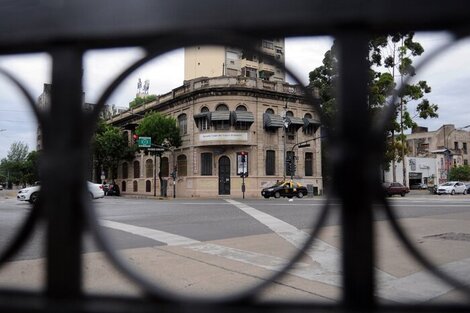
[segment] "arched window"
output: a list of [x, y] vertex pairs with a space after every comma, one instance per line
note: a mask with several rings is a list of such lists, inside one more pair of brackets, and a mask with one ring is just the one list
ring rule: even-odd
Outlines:
[[236, 111], [247, 111], [247, 109], [245, 105], [239, 105], [236, 107]]
[[122, 180], [121, 187], [122, 192], [126, 192], [126, 183], [127, 182], [123, 181]]
[[146, 180], [146, 192], [151, 192], [151, 182], [150, 180]]
[[[227, 105], [223, 103], [222, 103], [216, 106], [216, 112], [220, 112], [214, 115], [214, 111], [211, 116], [212, 124], [213, 125], [215, 130], [226, 130], [230, 129], [230, 114], [229, 109]], [[223, 111], [225, 113], [219, 113]]]
[[291, 117], [295, 116], [294, 115], [292, 111], [287, 111], [286, 114], [286, 116]]
[[133, 165], [134, 175], [133, 177], [136, 178], [140, 178], [140, 162], [138, 161], [134, 161]]
[[128, 177], [128, 163], [126, 162], [125, 161], [122, 165], [122, 177], [123, 179], [127, 179]]
[[274, 110], [270, 108], [269, 107], [266, 111], [266, 113], [270, 114], [274, 114]]
[[186, 155], [179, 155], [177, 158], [177, 175], [180, 176], [187, 176], [187, 160]]
[[161, 160], [161, 176], [166, 177], [170, 176], [169, 175], [169, 159], [166, 157], [162, 157]]
[[201, 108], [200, 112], [202, 113], [209, 112], [209, 108], [204, 106], [204, 107]]
[[178, 124], [180, 132], [180, 135], [184, 135], [187, 134], [187, 115], [185, 114], [180, 114], [178, 117]]
[[138, 192], [138, 185], [137, 181], [133, 181], [133, 192]]
[[318, 128], [318, 124], [314, 123], [313, 122], [312, 124], [313, 120], [312, 114], [308, 113], [307, 112], [304, 116], [304, 124], [303, 131], [305, 135], [314, 135], [316, 131]]
[[222, 103], [218, 105], [217, 104], [216, 111], [229, 111], [229, 109], [227, 105], [223, 103]]
[[147, 179], [149, 177], [153, 177], [153, 172], [154, 174], [153, 167], [153, 160], [149, 159], [147, 160], [146, 161], [146, 175]]

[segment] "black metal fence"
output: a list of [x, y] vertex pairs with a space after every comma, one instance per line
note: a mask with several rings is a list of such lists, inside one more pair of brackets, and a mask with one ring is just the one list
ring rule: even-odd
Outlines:
[[[393, 312], [469, 312], [469, 304], [425, 304], [396, 305], [378, 303], [375, 296], [374, 259], [374, 236], [372, 224], [372, 201], [381, 199], [396, 231], [409, 248], [411, 254], [436, 275], [470, 295], [468, 287], [441, 273], [415, 250], [402, 232], [380, 191], [374, 187], [380, 180], [378, 171], [370, 170], [379, 166], [376, 161], [381, 152], [380, 130], [375, 130], [367, 110], [367, 44], [372, 35], [397, 31], [448, 31], [464, 37], [470, 29], [470, 2], [462, 0], [370, 1], [308, 0], [286, 1], [277, 0], [197, 1], [167, 0], [139, 0], [129, 1], [101, 0], [63, 1], [6, 0], [0, 2], [0, 54], [19, 54], [29, 52], [47, 52], [52, 58], [52, 89], [50, 110], [40, 111], [34, 105], [34, 101], [20, 83], [16, 83], [28, 98], [42, 127], [44, 146], [42, 169], [43, 195], [40, 204], [35, 207], [20, 231], [1, 256], [2, 266], [23, 245], [37, 222], [42, 221], [46, 224], [46, 286], [42, 292], [0, 289], [0, 311], [5, 312], [221, 312], [261, 311], [272, 312]], [[85, 198], [85, 176], [88, 159], [88, 142], [94, 130], [90, 125], [96, 123], [99, 110], [111, 91], [121, 81], [119, 76], [102, 97], [94, 112], [82, 112], [82, 63], [84, 53], [90, 49], [132, 46], [144, 47], [151, 57], [174, 48], [199, 43], [238, 44], [245, 46], [251, 43], [244, 36], [264, 38], [310, 35], [333, 35], [338, 43], [341, 68], [339, 94], [340, 114], [337, 123], [338, 132], [332, 136], [338, 152], [334, 159], [335, 179], [335, 193], [342, 201], [342, 262], [343, 284], [341, 300], [334, 304], [296, 303], [257, 303], [253, 294], [217, 301], [180, 298], [156, 288], [143, 277], [135, 277], [136, 281], [144, 291], [144, 296], [137, 298], [91, 296], [83, 294], [81, 249], [83, 232], [92, 232], [101, 244], [106, 245], [100, 236], [96, 219], [90, 211]], [[342, 177], [355, 177], [355, 184], [344, 185]], [[63, 192], [57, 195], [53, 190], [56, 185], [62, 186]], [[121, 271], [126, 272], [126, 265], [116, 264]]]

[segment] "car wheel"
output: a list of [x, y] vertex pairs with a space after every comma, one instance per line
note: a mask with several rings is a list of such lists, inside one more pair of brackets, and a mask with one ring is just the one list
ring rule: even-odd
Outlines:
[[467, 194], [467, 190], [466, 189], [463, 191], [463, 195], [466, 195]]
[[37, 202], [39, 199], [39, 193], [37, 192], [33, 192], [35, 193], [31, 194], [29, 201], [29, 202], [33, 204]]
[[304, 196], [302, 192], [299, 192], [297, 195], [298, 198], [303, 198], [303, 196]]
[[280, 198], [280, 193], [279, 192], [275, 192], [274, 197], [276, 198]]
[[452, 190], [451, 193], [451, 195], [454, 195], [455, 194], [455, 190]]
[[94, 200], [94, 197], [92, 193], [90, 191], [89, 195], [91, 200]]
[[401, 197], [405, 197], [406, 193], [401, 193], [401, 195], [400, 193]]

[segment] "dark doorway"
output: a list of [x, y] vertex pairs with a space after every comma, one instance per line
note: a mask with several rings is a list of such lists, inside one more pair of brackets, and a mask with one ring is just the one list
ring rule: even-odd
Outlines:
[[219, 160], [219, 195], [230, 195], [230, 159], [226, 156], [222, 156]]

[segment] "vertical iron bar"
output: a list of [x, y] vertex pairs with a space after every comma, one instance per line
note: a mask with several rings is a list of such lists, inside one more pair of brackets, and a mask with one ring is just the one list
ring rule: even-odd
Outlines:
[[338, 122], [338, 159], [340, 163], [335, 171], [335, 182], [338, 186], [338, 192], [343, 202], [342, 211], [342, 217], [343, 283], [344, 290], [343, 303], [346, 308], [366, 312], [373, 310], [374, 304], [374, 287], [371, 197], [369, 185], [369, 179], [366, 174], [370, 165], [368, 158], [370, 146], [369, 136], [370, 128], [370, 118], [367, 101], [368, 61], [368, 37], [361, 33], [349, 33], [338, 38], [339, 48], [339, 84], [338, 101], [339, 105]]
[[79, 296], [81, 292], [81, 243], [82, 217], [80, 213], [81, 200], [85, 192], [85, 177], [87, 141], [84, 137], [83, 127], [85, 127], [82, 105], [83, 101], [82, 88], [82, 52], [69, 47], [53, 50], [51, 104], [47, 121], [44, 130], [44, 159], [46, 172], [43, 181], [42, 189], [47, 218], [47, 244], [46, 248], [47, 258], [47, 295], [54, 298], [73, 298]]

